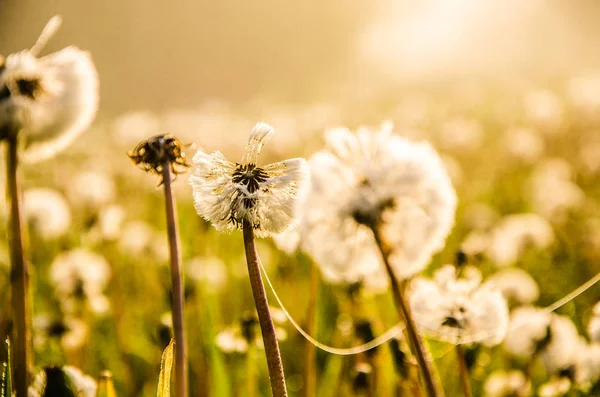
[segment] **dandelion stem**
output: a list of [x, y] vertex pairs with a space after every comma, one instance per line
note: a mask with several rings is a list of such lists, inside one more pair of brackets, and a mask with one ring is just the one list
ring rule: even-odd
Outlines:
[[407, 333], [414, 353], [417, 359], [421, 372], [429, 397], [439, 397], [443, 396], [443, 392], [438, 382], [434, 370], [432, 359], [421, 336], [417, 331], [417, 328], [411, 313], [410, 307], [404, 296], [403, 289], [398, 280], [389, 262], [390, 249], [379, 232], [379, 228], [376, 225], [371, 227], [377, 244], [382, 256], [383, 260], [390, 283], [396, 308], [400, 317], [405, 319]]
[[[319, 281], [319, 271], [317, 265], [311, 262], [310, 289], [308, 299], [307, 315], [306, 320], [306, 331], [311, 335], [315, 334], [314, 333], [316, 321], [317, 296]], [[306, 341], [304, 355], [305, 364], [304, 369], [304, 397], [315, 397], [315, 392], [316, 382], [315, 363], [316, 349], [314, 345], [308, 341]]]
[[465, 359], [464, 351], [459, 343], [456, 347], [457, 360], [459, 365], [460, 378], [462, 390], [465, 397], [472, 397], [471, 387], [470, 385], [469, 374]]
[[266, 293], [260, 272], [258, 253], [255, 246], [254, 235], [252, 227], [248, 222], [244, 222], [243, 231], [244, 244], [249, 276], [264, 343], [272, 391], [274, 397], [283, 397], [287, 396], [283, 366], [280, 354], [278, 343], [267, 300]]
[[162, 176], [162, 182], [164, 186], [165, 204], [170, 252], [170, 262], [172, 293], [172, 317], [175, 339], [175, 388], [177, 397], [188, 397], [188, 390], [187, 373], [188, 375], [183, 308], [184, 304], [183, 285], [181, 266], [181, 260], [176, 207], [172, 189], [172, 178], [170, 168], [170, 164], [167, 160], [163, 165]]
[[14, 384], [17, 397], [26, 397], [29, 381], [29, 370], [31, 366], [31, 347], [30, 310], [29, 279], [29, 267], [24, 255], [24, 245], [23, 222], [21, 203], [21, 192], [20, 179], [18, 171], [18, 140], [16, 135], [6, 138], [7, 149], [6, 154], [6, 191], [9, 210], [9, 231], [11, 270], [11, 294], [14, 324], [13, 325], [13, 342]]

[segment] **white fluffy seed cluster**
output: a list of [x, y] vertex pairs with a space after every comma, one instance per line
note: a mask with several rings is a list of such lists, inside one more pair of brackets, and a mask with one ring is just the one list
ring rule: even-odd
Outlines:
[[60, 19], [56, 16], [48, 24], [35, 46], [31, 49], [8, 55], [4, 61], [0, 58], [0, 134], [18, 134], [25, 147], [24, 158], [33, 161], [46, 159], [65, 148], [90, 125], [96, 113], [98, 104], [98, 78], [96, 69], [89, 53], [72, 46], [42, 57], [37, 57], [38, 52], [60, 24]]
[[275, 133], [272, 127], [264, 123], [257, 123], [252, 131], [241, 163], [228, 162], [220, 152], [208, 154], [198, 150], [193, 159], [193, 171], [189, 179], [193, 192], [195, 206], [197, 213], [212, 224], [219, 231], [229, 231], [242, 228], [245, 222], [252, 226], [257, 237], [265, 237], [287, 231], [296, 224], [295, 211], [295, 202], [309, 181], [309, 171], [305, 160], [300, 158], [291, 159], [259, 167], [257, 161], [260, 151]]
[[387, 244], [392, 248], [390, 261], [398, 277], [407, 278], [422, 270], [430, 261], [433, 254], [442, 248], [453, 225], [457, 202], [456, 193], [439, 156], [431, 146], [424, 142], [414, 142], [393, 134], [391, 124], [384, 124], [380, 130], [375, 131], [364, 128], [355, 133], [341, 127], [326, 132], [327, 149], [311, 156], [309, 163], [311, 170], [312, 190], [305, 200], [301, 230], [306, 230], [302, 237], [303, 247], [320, 266], [326, 278], [335, 282], [355, 282], [360, 281], [386, 287], [383, 263], [370, 226], [375, 222]]
[[470, 267], [463, 269], [461, 276], [457, 275], [456, 267], [450, 265], [446, 265], [435, 272], [433, 280], [421, 277], [412, 280], [409, 300], [415, 321], [423, 333], [437, 339], [459, 344], [476, 342], [491, 346], [501, 343], [508, 328], [509, 316], [507, 303], [501, 292], [491, 283], [481, 283], [481, 275], [477, 269]]

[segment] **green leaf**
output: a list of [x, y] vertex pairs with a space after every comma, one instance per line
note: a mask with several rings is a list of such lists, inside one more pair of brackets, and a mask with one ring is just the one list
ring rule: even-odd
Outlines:
[[170, 397], [170, 393], [171, 375], [173, 363], [174, 349], [175, 340], [171, 338], [171, 341], [164, 351], [162, 356], [157, 395], [157, 397]]
[[6, 347], [7, 355], [6, 359], [2, 364], [1, 386], [0, 395], [2, 397], [12, 397], [12, 380], [11, 376], [10, 343], [9, 339], [7, 337], [6, 342]]
[[117, 397], [113, 381], [112, 374], [110, 371], [103, 371], [100, 376], [96, 397]]

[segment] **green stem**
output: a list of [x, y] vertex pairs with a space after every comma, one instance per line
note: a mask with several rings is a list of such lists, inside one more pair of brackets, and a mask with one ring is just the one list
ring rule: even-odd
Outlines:
[[184, 314], [184, 300], [179, 237], [177, 219], [177, 212], [172, 189], [172, 180], [169, 161], [163, 165], [162, 180], [164, 186], [165, 204], [167, 223], [168, 237], [170, 249], [170, 264], [172, 291], [172, 317], [175, 339], [175, 388], [177, 397], [188, 397], [188, 384], [187, 377], [188, 373], [186, 344], [185, 339]]
[[[314, 397], [316, 389], [316, 377], [315, 368], [316, 350], [314, 345], [308, 341], [305, 341], [304, 359], [305, 363], [304, 370], [304, 386], [303, 393], [304, 397]], [[316, 324], [316, 319], [317, 297], [319, 281], [319, 273], [317, 265], [311, 262], [310, 289], [308, 299], [307, 315], [306, 320], [306, 330], [309, 335], [314, 335], [314, 332]]]
[[29, 370], [31, 366], [31, 339], [30, 318], [29, 271], [29, 264], [25, 259], [24, 250], [23, 218], [21, 204], [21, 194], [20, 177], [18, 171], [18, 141], [16, 136], [11, 136], [6, 138], [7, 149], [6, 154], [6, 191], [9, 210], [9, 238], [11, 269], [11, 294], [13, 314], [13, 342], [14, 384], [17, 397], [23, 397], [27, 396], [29, 381]]
[[250, 282], [263, 338], [269, 373], [272, 392], [274, 397], [287, 397], [287, 391], [285, 383], [284, 371], [274, 326], [272, 321], [265, 290], [260, 271], [258, 254], [255, 245], [253, 229], [251, 225], [245, 222], [243, 228], [243, 236]]
[[456, 349], [457, 359], [459, 365], [460, 379], [462, 389], [465, 397], [472, 397], [471, 387], [470, 383], [468, 370], [465, 359], [464, 351], [460, 344], [456, 345]]
[[373, 226], [371, 228], [374, 234], [375, 240], [381, 253], [392, 291], [395, 305], [400, 318], [404, 318], [408, 337], [411, 342], [411, 347], [417, 359], [425, 385], [429, 397], [440, 397], [444, 395], [441, 387], [438, 382], [434, 370], [432, 359], [421, 336], [417, 330], [416, 324], [412, 316], [410, 307], [404, 296], [404, 288], [400, 284], [389, 261], [389, 257], [391, 250], [385, 242], [379, 231], [379, 227]]

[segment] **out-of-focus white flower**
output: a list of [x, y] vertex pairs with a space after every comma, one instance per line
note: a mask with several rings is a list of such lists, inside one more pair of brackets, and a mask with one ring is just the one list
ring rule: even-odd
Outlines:
[[571, 389], [572, 383], [568, 378], [562, 377], [553, 378], [539, 387], [538, 392], [539, 397], [563, 397], [567, 395]]
[[228, 231], [242, 228], [245, 223], [251, 225], [258, 237], [265, 237], [287, 231], [295, 226], [294, 204], [300, 192], [308, 183], [309, 171], [305, 160], [300, 158], [286, 160], [261, 167], [256, 165], [261, 149], [276, 132], [270, 125], [259, 123], [253, 128], [241, 163], [230, 163], [219, 151], [209, 155], [199, 150], [193, 158], [194, 170], [189, 180], [192, 187], [196, 211], [219, 231]]
[[531, 395], [531, 383], [527, 378], [523, 372], [516, 370], [512, 370], [507, 372], [501, 371], [496, 371], [489, 375], [484, 384], [484, 392], [485, 397], [526, 397]]
[[585, 198], [583, 191], [572, 180], [572, 170], [570, 165], [565, 160], [554, 158], [540, 163], [535, 168], [528, 182], [528, 190], [530, 201], [534, 211], [551, 220], [562, 221], [567, 212], [581, 205]]
[[[249, 346], [254, 346], [260, 348], [264, 348], [262, 338], [258, 337], [258, 320], [256, 315], [246, 315], [238, 322], [226, 328], [217, 335], [216, 340], [217, 345], [225, 354], [238, 353], [245, 354], [248, 350]], [[287, 333], [284, 329], [277, 325], [287, 320], [287, 317], [276, 308], [269, 308], [275, 325], [275, 333], [278, 340], [282, 341], [287, 339]]]
[[113, 124], [113, 137], [115, 141], [124, 146], [129, 147], [133, 146], [162, 130], [159, 118], [150, 112], [140, 111], [133, 111], [124, 114], [118, 117]]
[[509, 154], [515, 158], [525, 163], [530, 164], [538, 160], [544, 154], [544, 141], [541, 136], [532, 129], [524, 128], [516, 128], [507, 132], [505, 136], [504, 143], [506, 149]]
[[67, 196], [72, 204], [79, 206], [87, 206], [92, 208], [96, 208], [109, 203], [114, 200], [116, 193], [116, 187], [114, 182], [110, 176], [103, 172], [95, 171], [82, 171], [75, 176], [69, 183], [67, 189]]
[[564, 114], [563, 104], [558, 96], [554, 93], [548, 90], [531, 91], [526, 97], [524, 102], [526, 117], [531, 121], [543, 127], [542, 132], [550, 134], [557, 133], [563, 131], [559, 128], [562, 123]]
[[68, 232], [71, 225], [71, 211], [67, 202], [61, 193], [53, 189], [45, 188], [36, 188], [26, 190], [24, 194], [24, 212], [35, 233], [46, 239], [50, 239], [58, 237]]
[[580, 338], [580, 342], [574, 368], [574, 380], [580, 390], [589, 391], [600, 379], [600, 344], [596, 343], [587, 343], [584, 338]]
[[575, 366], [580, 352], [580, 337], [576, 327], [572, 321], [567, 317], [562, 315], [552, 314], [549, 330], [549, 341], [541, 350], [539, 355], [549, 374], [558, 374], [563, 371]]
[[118, 244], [121, 251], [125, 254], [133, 258], [142, 255], [149, 256], [162, 263], [167, 261], [169, 257], [169, 249], [167, 240], [164, 235], [157, 232], [151, 225], [144, 221], [138, 220], [125, 223], [122, 228]]
[[515, 214], [504, 217], [502, 220], [491, 232], [491, 241], [487, 253], [494, 263], [498, 266], [508, 266], [514, 264], [522, 254], [529, 246], [541, 250], [548, 248], [554, 241], [555, 236], [552, 227], [547, 220], [540, 216], [535, 214]]
[[434, 280], [422, 278], [416, 278], [411, 284], [410, 303], [415, 321], [424, 334], [434, 336], [452, 343], [468, 343], [477, 342], [492, 346], [501, 342], [506, 332], [508, 324], [508, 306], [500, 291], [495, 289], [493, 285], [489, 283], [481, 284], [481, 274], [474, 268], [468, 267], [463, 270], [465, 278], [458, 278], [455, 266], [447, 265], [435, 272]]
[[226, 286], [228, 279], [227, 269], [223, 261], [216, 257], [194, 257], [186, 262], [186, 274], [194, 281], [203, 284], [205, 289], [209, 292], [217, 292], [222, 290]]
[[523, 306], [516, 309], [511, 313], [509, 327], [503, 343], [504, 348], [507, 353], [512, 356], [521, 359], [531, 359], [538, 350], [546, 343], [549, 336], [549, 328], [551, 320], [551, 314], [542, 309], [528, 306]]
[[69, 47], [41, 58], [36, 57], [48, 40], [60, 26], [61, 21], [59, 17], [54, 17], [49, 21], [37, 42], [31, 49], [8, 55], [4, 62], [0, 61], [0, 140], [2, 136], [18, 134], [26, 145], [25, 158], [31, 160], [41, 160], [52, 156], [65, 148], [82, 132], [90, 125], [96, 113], [98, 101], [98, 76], [94, 65], [89, 54], [74, 47]]
[[483, 253], [488, 249], [490, 242], [490, 237], [487, 233], [479, 231], [471, 231], [465, 238], [461, 244], [460, 248], [462, 252], [466, 254], [471, 257], [479, 255]]
[[46, 392], [46, 388], [54, 390], [62, 388], [66, 380], [69, 389], [76, 397], [95, 397], [97, 390], [97, 384], [93, 378], [85, 374], [78, 368], [70, 366], [64, 366], [62, 367], [46, 367], [35, 375], [34, 379], [28, 390], [28, 397], [41, 397], [50, 394]]
[[596, 342], [600, 342], [600, 301], [594, 305], [592, 315], [588, 323], [587, 330], [588, 335], [591, 341]]
[[539, 297], [540, 292], [537, 284], [533, 278], [525, 270], [517, 268], [507, 268], [498, 271], [487, 280], [494, 284], [502, 293], [508, 301], [520, 305], [535, 303]]
[[312, 190], [304, 205], [303, 225], [308, 232], [303, 234], [302, 246], [320, 266], [325, 277], [344, 282], [368, 281], [371, 277], [385, 278], [383, 262], [371, 228], [375, 226], [391, 250], [389, 259], [397, 277], [407, 278], [422, 270], [430, 261], [433, 254], [443, 248], [445, 240], [453, 225], [457, 199], [449, 177], [437, 153], [429, 144], [413, 142], [391, 134], [391, 124], [385, 124], [378, 132], [362, 128], [355, 134], [344, 128], [330, 130], [326, 132], [327, 150], [314, 155], [309, 161], [312, 173]]
[[91, 233], [104, 240], [112, 241], [117, 239], [120, 236], [123, 222], [126, 216], [124, 208], [119, 205], [111, 205], [101, 208], [98, 215], [98, 220]]
[[295, 228], [290, 230], [283, 233], [273, 235], [272, 237], [275, 244], [280, 250], [288, 254], [292, 254], [299, 248], [301, 240], [301, 233]]
[[85, 300], [93, 312], [98, 313], [105, 313], [108, 309], [109, 303], [103, 292], [107, 285], [110, 278], [111, 272], [110, 266], [104, 257], [100, 255], [85, 249], [76, 249], [59, 254], [50, 265], [50, 278], [54, 284], [54, 288], [60, 298], [65, 311], [70, 312], [76, 309], [78, 301]]
[[35, 316], [33, 320], [33, 326], [35, 331], [33, 340], [36, 350], [40, 349], [47, 343], [48, 339], [56, 338], [64, 349], [69, 351], [81, 348], [87, 340], [89, 329], [88, 325], [80, 319], [70, 316], [60, 319], [53, 318], [45, 313], [40, 313]]
[[479, 122], [475, 119], [459, 118], [455, 118], [445, 122], [441, 127], [440, 140], [443, 148], [452, 150], [467, 151], [472, 151], [477, 149], [481, 146], [483, 138], [483, 130]]

